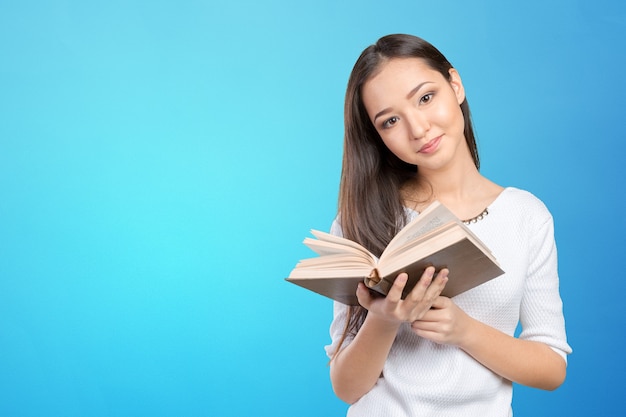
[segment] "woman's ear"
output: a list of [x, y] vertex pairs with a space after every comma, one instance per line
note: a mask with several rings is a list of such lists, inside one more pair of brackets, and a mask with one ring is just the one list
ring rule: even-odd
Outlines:
[[458, 71], [453, 68], [449, 69], [449, 80], [450, 84], [454, 91], [457, 98], [457, 101], [459, 105], [465, 100], [465, 94], [463, 85]]

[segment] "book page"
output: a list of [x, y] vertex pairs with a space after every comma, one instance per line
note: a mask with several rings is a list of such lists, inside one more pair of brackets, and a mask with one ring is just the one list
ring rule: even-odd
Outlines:
[[432, 254], [446, 248], [458, 241], [467, 237], [463, 230], [455, 223], [449, 223], [450, 227], [446, 227], [439, 233], [431, 233], [427, 234], [427, 239], [415, 239], [416, 244], [407, 247], [394, 253], [394, 256], [385, 258], [384, 262], [379, 263], [379, 270], [381, 274], [386, 277], [390, 272], [400, 269], [402, 267], [427, 257]]
[[301, 260], [292, 271], [289, 278], [317, 278], [348, 277], [361, 277], [362, 279], [369, 276], [374, 267], [360, 256], [350, 255], [334, 254]]
[[406, 241], [404, 245], [398, 246], [391, 250], [386, 250], [385, 255], [383, 260], [387, 262], [394, 260], [400, 257], [408, 251], [410, 251], [414, 248], [434, 239], [439, 235], [447, 233], [451, 229], [455, 228], [457, 229], [461, 228], [459, 224], [453, 221], [443, 224], [435, 229], [419, 235], [412, 239]]
[[312, 229], [311, 232], [318, 240], [328, 242], [334, 243], [350, 247], [366, 253], [370, 253], [366, 248], [359, 244], [349, 239], [338, 236], [332, 235], [332, 234]]
[[405, 226], [391, 241], [381, 256], [381, 259], [387, 256], [387, 253], [395, 252], [398, 248], [408, 244], [417, 238], [449, 222], [459, 222], [458, 218], [448, 209], [436, 200], [425, 209], [414, 219]]
[[318, 269], [320, 270], [327, 269], [334, 270], [332, 269], [353, 268], [363, 268], [369, 271], [374, 267], [368, 263], [363, 261], [363, 259], [357, 256], [333, 255], [329, 255], [327, 256], [323, 256], [312, 258], [303, 259], [296, 265], [295, 269], [301, 270], [308, 269]]
[[361, 248], [357, 248], [340, 243], [337, 243], [319, 240], [311, 238], [305, 238], [303, 242], [304, 244], [315, 252], [322, 256], [339, 255], [346, 255], [359, 257], [361, 259], [367, 264], [375, 264], [376, 260], [369, 252], [365, 251]]

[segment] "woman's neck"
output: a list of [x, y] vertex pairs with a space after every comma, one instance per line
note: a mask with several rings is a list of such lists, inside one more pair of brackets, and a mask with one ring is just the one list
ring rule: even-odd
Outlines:
[[435, 172], [419, 172], [417, 181], [405, 190], [405, 204], [409, 207], [420, 211], [433, 201], [437, 199], [461, 219], [470, 218], [482, 212], [499, 194], [503, 188], [484, 177], [473, 164]]

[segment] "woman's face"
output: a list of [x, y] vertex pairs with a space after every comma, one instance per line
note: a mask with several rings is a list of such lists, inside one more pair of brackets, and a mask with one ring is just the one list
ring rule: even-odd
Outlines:
[[459, 149], [467, 149], [464, 134], [464, 119], [460, 106], [465, 98], [463, 86], [456, 70], [450, 69], [450, 80], [446, 79], [437, 71], [429, 67], [421, 58], [394, 58], [383, 64], [382, 69], [362, 86], [363, 102], [371, 121], [385, 144], [397, 157], [405, 162], [419, 166], [421, 170], [435, 170], [443, 168], [457, 157]]

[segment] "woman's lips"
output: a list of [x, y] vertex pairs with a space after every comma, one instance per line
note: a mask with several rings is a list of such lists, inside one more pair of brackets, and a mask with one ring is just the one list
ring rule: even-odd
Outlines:
[[419, 153], [428, 154], [432, 153], [436, 151], [438, 147], [443, 135], [438, 136], [432, 139], [423, 146], [420, 148]]

